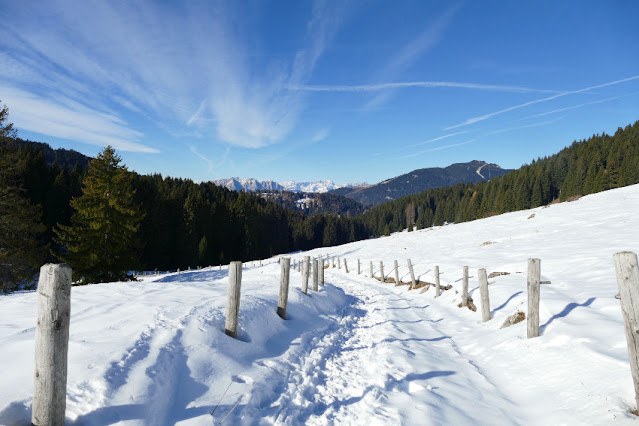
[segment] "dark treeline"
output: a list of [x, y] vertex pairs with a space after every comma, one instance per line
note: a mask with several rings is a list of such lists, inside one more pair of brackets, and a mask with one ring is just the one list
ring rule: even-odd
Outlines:
[[355, 219], [329, 214], [307, 216], [301, 212], [285, 208], [264, 198], [257, 194], [232, 191], [209, 182], [197, 184], [187, 179], [177, 179], [156, 175], [136, 176], [133, 181], [137, 199], [146, 215], [141, 224], [138, 238], [146, 244], [141, 257], [143, 267], [151, 269], [167, 269], [180, 267], [226, 263], [232, 260], [244, 260], [266, 258], [281, 253], [349, 242], [361, 239], [365, 236], [363, 228]]
[[[140, 175], [129, 171], [131, 175], [129, 190], [142, 212], [142, 218], [135, 236], [138, 262], [129, 269], [149, 270], [158, 269], [163, 270], [228, 263], [232, 260], [246, 260], [271, 257], [276, 254], [350, 242], [366, 237], [362, 225], [355, 219], [333, 214], [307, 215], [266, 200], [258, 194], [231, 191], [209, 182], [199, 184], [187, 179], [178, 179], [153, 175]], [[26, 143], [7, 136], [0, 138], [0, 195], [6, 190], [12, 197], [0, 196], [0, 276], [0, 290], [10, 291], [26, 284], [43, 263], [61, 258], [66, 249], [56, 240], [55, 229], [71, 225], [72, 210], [71, 200], [82, 195], [87, 170], [78, 163], [60, 166], [54, 158], [52, 163], [47, 162], [42, 144]], [[28, 240], [29, 244], [19, 243]]]
[[359, 202], [341, 195], [330, 193], [311, 193], [284, 191], [273, 191], [269, 192], [262, 192], [263, 197], [285, 208], [301, 211], [307, 215], [330, 213], [336, 215], [345, 215], [351, 217], [361, 215], [369, 206], [365, 206]]
[[[394, 232], [415, 226], [420, 229], [449, 222], [463, 222], [502, 213], [529, 208], [639, 182], [639, 122], [618, 131], [612, 136], [603, 134], [575, 143], [554, 155], [541, 158], [506, 175], [485, 182], [433, 189], [390, 202], [353, 217], [343, 214], [306, 214], [271, 201], [259, 194], [231, 191], [209, 182], [195, 183], [191, 180], [130, 173], [130, 178], [123, 179], [140, 214], [134, 237], [135, 261], [128, 269], [169, 269], [224, 264], [230, 261], [266, 258], [277, 254], [345, 243]], [[66, 249], [54, 230], [71, 226], [74, 201], [86, 191], [87, 170], [81, 162], [65, 161], [61, 166], [43, 145], [16, 140], [14, 131], [6, 125], [0, 137], [0, 284], [3, 291], [9, 291], [28, 283], [42, 263], [60, 258]], [[348, 210], [351, 206], [341, 200], [325, 200]]]
[[554, 201], [564, 201], [570, 198], [639, 183], [639, 122], [620, 129], [613, 135], [595, 135], [587, 140], [576, 142], [554, 155], [538, 159], [530, 164], [488, 182], [458, 185], [427, 190], [418, 194], [410, 195], [382, 205], [365, 213], [359, 217], [368, 232], [376, 237], [405, 229], [413, 225], [419, 229], [451, 222], [464, 222], [503, 213], [546, 205]]

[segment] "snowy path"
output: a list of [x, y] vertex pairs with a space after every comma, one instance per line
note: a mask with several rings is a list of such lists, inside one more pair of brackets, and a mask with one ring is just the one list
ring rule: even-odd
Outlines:
[[352, 297], [351, 302], [324, 332], [315, 336], [303, 351], [294, 350], [280, 362], [270, 364], [273, 373], [265, 377], [234, 420], [239, 423], [284, 424], [416, 424], [512, 424], [523, 423], [513, 414], [518, 412], [513, 402], [494, 385], [482, 370], [464, 356], [451, 337], [442, 332], [438, 325], [443, 318], [433, 318], [432, 309], [425, 300], [403, 297], [386, 285], [372, 284], [370, 279], [348, 277], [338, 273], [329, 273], [326, 278]]

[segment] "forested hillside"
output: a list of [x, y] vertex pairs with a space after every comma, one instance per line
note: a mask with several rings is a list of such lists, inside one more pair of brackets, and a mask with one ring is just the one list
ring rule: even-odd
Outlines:
[[331, 191], [332, 194], [345, 196], [366, 205], [378, 205], [409, 195], [415, 194], [429, 189], [454, 185], [460, 183], [473, 183], [483, 181], [488, 181], [511, 171], [483, 161], [472, 161], [467, 163], [458, 163], [442, 168], [438, 167], [418, 169], [373, 185], [367, 185], [353, 188], [345, 187]]
[[[132, 193], [130, 209], [140, 210], [139, 219], [129, 227], [135, 252], [127, 269], [171, 269], [227, 263], [232, 260], [246, 260], [270, 257], [276, 254], [346, 243], [414, 227], [423, 228], [448, 222], [463, 222], [506, 212], [530, 208], [639, 182], [639, 121], [611, 135], [602, 134], [577, 142], [554, 155], [542, 158], [500, 177], [484, 182], [431, 189], [387, 203], [361, 214], [362, 206], [331, 194], [323, 194], [308, 202], [308, 214], [289, 208], [298, 198], [269, 200], [269, 195], [231, 191], [209, 182], [201, 183], [158, 175], [142, 175], [123, 169], [127, 188], [119, 188], [120, 194]], [[55, 239], [56, 231], [72, 225], [74, 200], [88, 191], [83, 157], [52, 149], [45, 144], [38, 145], [15, 139], [15, 132], [5, 124], [0, 144], [0, 279], [4, 292], [29, 284], [40, 265], [46, 261], [66, 258], [69, 239]], [[335, 214], [312, 214], [326, 208], [334, 209]], [[92, 159], [88, 168], [97, 167]], [[67, 230], [67, 237], [75, 232]], [[6, 109], [1, 120], [6, 120]]]
[[419, 229], [448, 222], [463, 222], [502, 213], [545, 205], [555, 201], [565, 201], [571, 198], [638, 183], [639, 179], [639, 121], [624, 128], [619, 128], [614, 135], [594, 135], [589, 139], [576, 142], [554, 155], [537, 159], [530, 164], [488, 182], [484, 182], [432, 189], [384, 204], [363, 214], [360, 219], [370, 233], [377, 236], [404, 229], [413, 224]]

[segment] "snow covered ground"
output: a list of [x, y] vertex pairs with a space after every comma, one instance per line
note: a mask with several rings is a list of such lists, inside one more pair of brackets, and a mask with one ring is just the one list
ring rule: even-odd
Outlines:
[[[297, 261], [305, 255], [339, 256], [348, 260], [349, 273], [337, 268], [326, 269], [326, 284], [316, 293], [300, 294], [301, 274], [292, 270], [287, 322], [275, 315], [279, 283], [278, 263], [244, 269], [238, 341], [223, 334], [228, 273], [215, 269], [147, 278], [137, 283], [116, 283], [73, 288], [67, 400], [67, 423], [89, 425], [122, 424], [501, 424], [628, 424], [636, 422], [633, 391], [612, 255], [621, 250], [639, 251], [639, 185], [588, 196], [576, 201], [464, 223], [327, 248], [291, 255]], [[36, 307], [34, 292], [0, 296], [0, 424], [28, 424], [30, 418]], [[542, 278], [553, 283], [541, 287], [540, 338], [526, 339], [526, 322], [499, 329], [506, 317], [518, 310], [526, 311], [526, 264], [529, 257], [541, 258]], [[436, 300], [432, 289], [425, 293], [368, 278], [371, 259], [378, 275], [380, 259], [392, 278], [392, 260], [399, 260], [402, 280], [408, 281], [407, 258], [411, 259], [420, 280], [433, 282], [433, 266], [440, 265], [442, 283], [454, 286]], [[492, 320], [482, 324], [480, 313], [460, 308], [462, 267], [470, 266], [470, 293], [478, 304], [477, 268], [510, 273], [489, 280]], [[362, 260], [362, 274], [357, 276], [356, 259]]]

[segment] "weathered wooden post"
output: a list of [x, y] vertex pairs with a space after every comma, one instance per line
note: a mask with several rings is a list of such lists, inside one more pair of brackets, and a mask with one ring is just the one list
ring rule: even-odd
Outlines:
[[488, 283], [486, 271], [485, 269], [478, 269], [478, 276], [480, 287], [481, 306], [482, 312], [482, 321], [485, 322], [491, 319], [489, 298]]
[[320, 258], [320, 284], [324, 285], [325, 283], [324, 275], [325, 265], [324, 266], [325, 260], [322, 258]]
[[398, 264], [397, 260], [394, 260], [394, 265], [395, 275], [396, 285], [399, 285], [400, 283], [399, 279]]
[[307, 295], [308, 291], [309, 271], [309, 267], [310, 257], [308, 256], [304, 256], [304, 259], [302, 269], [302, 292]]
[[313, 277], [313, 290], [315, 291], [319, 291], [318, 284], [319, 278], [318, 259], [313, 259], [313, 269], [312, 273]]
[[345, 258], [344, 261], [345, 272], [348, 274], [348, 270], [347, 261]]
[[335, 268], [335, 256], [332, 256], [332, 268]]
[[281, 275], [279, 296], [278, 303], [277, 313], [282, 319], [286, 320], [286, 314], [288, 295], [289, 286], [290, 270], [290, 258], [280, 258], [281, 271]]
[[635, 400], [639, 410], [639, 336], [636, 331], [639, 330], [639, 269], [637, 255], [631, 252], [619, 252], [613, 256], [615, 264], [621, 306], [625, 327], [626, 337], [631, 371], [635, 392]]
[[357, 262], [357, 273], [359, 276], [361, 272], [360, 263], [360, 259], [358, 259]]
[[64, 425], [66, 404], [67, 364], [70, 316], [71, 268], [65, 264], [46, 264], [41, 267], [37, 292], [37, 323], [35, 335], [35, 367], [34, 392], [32, 408], [32, 424], [37, 425]]
[[370, 261], [370, 277], [373, 278], [374, 278], [373, 273], [373, 261]]
[[469, 270], [468, 266], [464, 266], [463, 268], [462, 293], [462, 307], [468, 306], [468, 279], [469, 275], [468, 270]]
[[410, 289], [412, 289], [416, 287], [416, 282], [413, 268], [412, 263], [410, 259], [407, 259], [407, 263], [409, 270], [411, 278], [411, 284], [409, 288]]
[[528, 273], [527, 280], [528, 302], [527, 334], [528, 338], [539, 337], [539, 315], [540, 293], [540, 259], [534, 258], [528, 259]]
[[229, 266], [229, 280], [228, 299], [225, 330], [226, 334], [234, 338], [237, 338], [237, 333], [239, 314], [240, 296], [242, 272], [242, 262], [238, 261], [232, 261]]
[[381, 283], [385, 283], [385, 277], [383, 267], [383, 261], [380, 261], [380, 281]]
[[341, 269], [341, 259], [342, 258], [338, 257], [338, 269]]
[[439, 266], [435, 266], [435, 273], [434, 271], [435, 277], [435, 297], [439, 297], [441, 293], [440, 280]]

